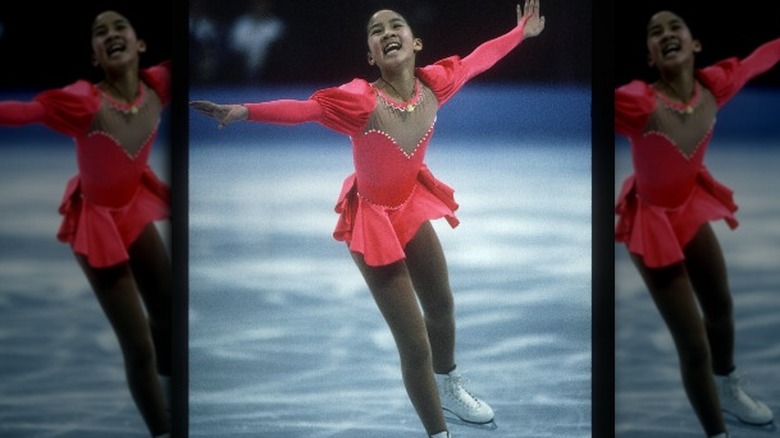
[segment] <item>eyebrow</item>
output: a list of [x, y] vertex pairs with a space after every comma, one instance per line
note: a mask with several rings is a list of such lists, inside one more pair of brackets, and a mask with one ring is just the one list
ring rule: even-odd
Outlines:
[[[116, 18], [116, 19], [110, 22], [109, 24], [117, 25], [118, 24], [129, 24], [129, 20], [122, 18]], [[97, 30], [101, 30], [106, 28], [109, 26], [106, 24], [101, 23], [94, 26], [93, 25], [92, 31], [93, 33], [97, 31]]]
[[[395, 17], [389, 20], [389, 24], [394, 24], [399, 22], [403, 24], [407, 24], [405, 20], [399, 17]], [[376, 22], [376, 23], [369, 25], [368, 30], [370, 31], [375, 28], [377, 27], [381, 27], [382, 26], [382, 22]]]
[[[650, 32], [656, 29], [663, 27], [663, 23], [657, 23], [652, 25], [648, 26], [647, 31]], [[673, 18], [668, 21], [668, 24], [672, 25], [675, 24], [684, 24], [683, 20], [679, 18]]]

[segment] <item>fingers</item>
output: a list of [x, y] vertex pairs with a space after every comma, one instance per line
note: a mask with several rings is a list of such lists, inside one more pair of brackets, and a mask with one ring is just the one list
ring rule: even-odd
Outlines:
[[521, 18], [527, 16], [539, 15], [539, 0], [526, 0], [524, 6], [521, 11], [519, 3], [517, 6], [518, 10], [518, 17]]
[[211, 117], [217, 120], [219, 129], [223, 129], [228, 122], [225, 120], [228, 115], [229, 111], [225, 106], [208, 101], [191, 101], [190, 106], [197, 111], [203, 114]]
[[207, 115], [213, 116], [218, 106], [212, 102], [206, 101], [193, 101], [189, 103], [191, 107], [196, 110]]

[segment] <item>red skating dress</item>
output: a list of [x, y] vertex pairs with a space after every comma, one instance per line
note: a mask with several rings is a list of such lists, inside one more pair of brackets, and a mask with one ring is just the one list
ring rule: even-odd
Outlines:
[[426, 220], [445, 218], [453, 228], [460, 223], [454, 213], [458, 206], [454, 199], [453, 189], [435, 178], [424, 163], [425, 153], [433, 132], [438, 108], [454, 95], [469, 79], [491, 67], [522, 42], [524, 21], [506, 34], [483, 44], [465, 58], [454, 56], [416, 70], [416, 92], [410, 102], [397, 102], [365, 80], [356, 79], [339, 87], [316, 91], [308, 101], [283, 100], [245, 105], [249, 110], [249, 120], [285, 124], [313, 121], [351, 137], [355, 172], [346, 178], [335, 208], [339, 218], [333, 234], [336, 240], [346, 242], [350, 250], [363, 254], [365, 262], [372, 266], [387, 265], [405, 258], [404, 248]]
[[695, 92], [691, 101], [684, 104], [672, 101], [646, 83], [636, 80], [617, 89], [615, 93], [615, 128], [617, 133], [628, 137], [631, 144], [634, 172], [623, 184], [617, 203], [616, 241], [625, 243], [630, 252], [641, 256], [646, 266], [656, 268], [670, 265], [684, 260], [683, 248], [691, 241], [703, 223], [723, 218], [732, 229], [739, 225], [733, 214], [739, 209], [734, 202], [731, 190], [713, 178], [702, 162], [712, 135], [717, 111], [751, 79], [772, 67], [780, 58], [780, 39], [761, 46], [748, 57], [742, 60], [731, 58], [709, 67], [697, 70]]
[[140, 71], [141, 85], [136, 99], [129, 104], [116, 101], [88, 81], [81, 80], [61, 89], [45, 91], [37, 95], [32, 102], [0, 102], [0, 124], [13, 125], [39, 123], [74, 138], [77, 154], [78, 174], [69, 180], [59, 210], [63, 217], [57, 236], [59, 240], [72, 246], [74, 252], [85, 255], [90, 265], [96, 267], [107, 267], [129, 260], [127, 249], [149, 222], [169, 218], [169, 187], [156, 176], [148, 164], [149, 153], [157, 136], [160, 113], [170, 98], [170, 66], [168, 62]]

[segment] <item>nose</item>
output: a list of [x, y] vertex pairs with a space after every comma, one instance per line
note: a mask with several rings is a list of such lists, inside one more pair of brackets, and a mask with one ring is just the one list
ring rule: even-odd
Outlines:
[[674, 35], [674, 32], [671, 27], [667, 26], [665, 27], [664, 27], [662, 31], [661, 38], [662, 40], [671, 36]]

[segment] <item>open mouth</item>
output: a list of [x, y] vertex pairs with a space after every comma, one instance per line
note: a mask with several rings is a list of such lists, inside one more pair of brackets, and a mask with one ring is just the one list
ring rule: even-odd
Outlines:
[[401, 49], [401, 44], [397, 42], [392, 42], [383, 47], [383, 52], [386, 56], [387, 55], [393, 52], [395, 52]]
[[109, 44], [106, 48], [106, 52], [108, 56], [111, 56], [117, 53], [121, 52], [125, 50], [125, 46], [124, 43], [120, 42], [116, 42]]
[[680, 42], [674, 41], [664, 45], [661, 52], [663, 56], [666, 56], [680, 52], [681, 48]]

